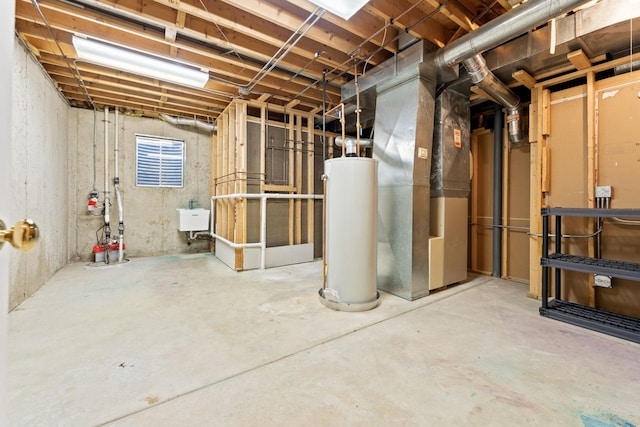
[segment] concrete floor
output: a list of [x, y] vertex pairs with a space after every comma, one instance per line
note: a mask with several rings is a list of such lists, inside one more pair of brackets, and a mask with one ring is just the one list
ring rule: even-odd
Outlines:
[[115, 426], [374, 425], [467, 426], [526, 425], [603, 427], [640, 425], [640, 346], [538, 316], [538, 302], [527, 298], [527, 286], [482, 276], [412, 303], [384, 293], [380, 307], [367, 313], [347, 313], [328, 310], [317, 301], [321, 272], [320, 262], [261, 271], [234, 273], [209, 254], [136, 259], [121, 266], [97, 267], [71, 263], [60, 271], [38, 292], [9, 315], [9, 424], [17, 426]]

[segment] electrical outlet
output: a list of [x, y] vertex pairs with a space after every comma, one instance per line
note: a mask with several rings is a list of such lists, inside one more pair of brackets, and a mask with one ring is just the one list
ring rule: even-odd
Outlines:
[[607, 288], [611, 288], [612, 286], [612, 278], [608, 276], [595, 274], [597, 275], [594, 275], [594, 286], [602, 287]]
[[610, 186], [596, 186], [595, 193], [595, 197], [598, 198], [611, 198], [612, 196], [612, 187]]

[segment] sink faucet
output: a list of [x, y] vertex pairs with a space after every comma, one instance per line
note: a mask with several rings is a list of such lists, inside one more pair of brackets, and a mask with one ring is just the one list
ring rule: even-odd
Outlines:
[[195, 204], [196, 204], [196, 202], [195, 198], [191, 198], [190, 200], [189, 198], [189, 209], [193, 209]]

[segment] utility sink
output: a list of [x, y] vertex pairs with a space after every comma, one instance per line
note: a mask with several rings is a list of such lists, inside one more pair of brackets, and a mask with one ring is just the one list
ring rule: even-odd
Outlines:
[[190, 209], [184, 209], [178, 208], [179, 225], [178, 230], [181, 231], [196, 231], [209, 230], [209, 217], [210, 211], [202, 208]]

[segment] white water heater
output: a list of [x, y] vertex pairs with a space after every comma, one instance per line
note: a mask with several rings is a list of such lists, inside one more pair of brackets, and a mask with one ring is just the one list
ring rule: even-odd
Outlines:
[[325, 197], [326, 208], [325, 241], [325, 282], [319, 292], [320, 300], [324, 305], [333, 309], [345, 311], [364, 311], [376, 307], [380, 299], [376, 284], [377, 266], [377, 160], [359, 157], [341, 157], [325, 161], [326, 192]]

